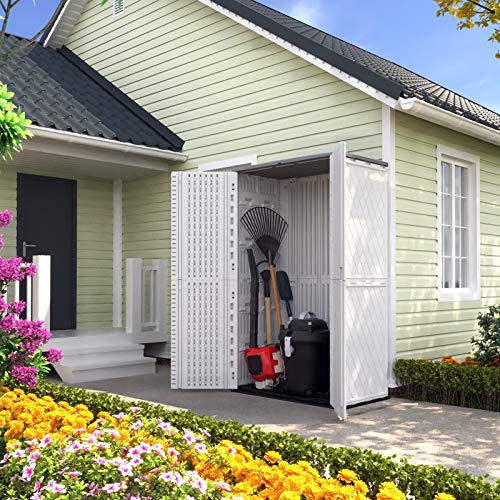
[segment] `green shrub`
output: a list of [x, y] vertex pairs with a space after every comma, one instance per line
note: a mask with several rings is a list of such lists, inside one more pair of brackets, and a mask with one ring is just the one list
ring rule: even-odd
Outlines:
[[481, 409], [500, 412], [500, 369], [493, 367], [477, 366], [415, 360], [398, 359], [395, 365], [395, 374], [398, 382], [401, 386], [393, 391], [393, 395], [409, 399]]
[[473, 350], [474, 359], [482, 365], [491, 365], [500, 363], [500, 305], [489, 306], [488, 312], [478, 314], [479, 333], [472, 338]]
[[219, 421], [207, 416], [199, 416], [186, 411], [170, 411], [159, 405], [141, 402], [130, 403], [118, 397], [104, 393], [96, 393], [72, 387], [66, 387], [41, 381], [32, 392], [39, 396], [50, 395], [57, 401], [64, 400], [73, 405], [84, 402], [92, 412], [107, 411], [111, 413], [128, 412], [133, 405], [143, 408], [141, 414], [145, 417], [161, 418], [179, 428], [185, 428], [195, 431], [202, 427], [210, 432], [212, 442], [216, 443], [223, 439], [228, 439], [243, 445], [256, 457], [262, 457], [268, 451], [274, 450], [280, 452], [285, 460], [292, 462], [306, 460], [319, 470], [336, 472], [343, 468], [353, 469], [370, 487], [371, 492], [376, 491], [383, 481], [394, 481], [402, 491], [419, 500], [432, 500], [437, 493], [444, 492], [452, 494], [459, 500], [491, 500], [500, 498], [500, 480], [495, 485], [480, 477], [474, 477], [454, 469], [447, 469], [442, 466], [413, 465], [404, 460], [396, 460], [382, 456], [381, 454], [356, 448], [333, 448], [326, 443], [315, 439], [310, 440], [299, 436], [287, 433], [266, 432], [255, 426], [248, 426], [232, 421]]

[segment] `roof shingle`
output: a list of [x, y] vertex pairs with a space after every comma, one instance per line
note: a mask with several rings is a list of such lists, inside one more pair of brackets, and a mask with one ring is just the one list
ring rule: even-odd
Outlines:
[[[21, 106], [34, 125], [114, 140], [122, 142], [168, 150], [181, 151], [184, 141], [94, 70], [67, 48], [58, 49], [46, 48], [37, 43], [31, 48], [0, 63], [0, 80], [8, 86], [15, 94], [13, 100], [16, 105]], [[8, 34], [5, 39], [5, 50], [10, 50], [20, 43], [22, 39]]]

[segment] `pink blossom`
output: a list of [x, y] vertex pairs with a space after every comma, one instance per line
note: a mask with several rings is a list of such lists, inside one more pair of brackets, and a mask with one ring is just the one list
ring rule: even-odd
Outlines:
[[130, 426], [131, 431], [132, 430], [137, 430], [142, 427], [143, 427], [143, 423], [139, 420]]
[[195, 450], [199, 452], [200, 453], [205, 453], [207, 452], [207, 448], [205, 444], [199, 443], [195, 445]]
[[121, 490], [123, 486], [123, 483], [111, 483], [103, 486], [102, 490], [108, 493], [113, 493], [117, 492]]
[[173, 472], [169, 472], [163, 473], [158, 476], [159, 478], [165, 482], [170, 482], [174, 483], [178, 486], [184, 485], [185, 481], [182, 477], [178, 472]]
[[58, 483], [54, 480], [50, 480], [47, 484], [47, 485], [42, 488], [42, 490], [46, 490], [52, 493], [66, 493], [66, 487], [62, 484]]
[[2, 298], [4, 297], [0, 296], [0, 314], [2, 314], [6, 312], [8, 307], [7, 304], [7, 302]]
[[49, 444], [52, 442], [52, 438], [47, 434], [40, 442], [40, 448], [44, 448]]
[[211, 436], [209, 432], [207, 430], [200, 428], [199, 430], [201, 434], [207, 437], [210, 437]]
[[3, 227], [5, 227], [9, 225], [12, 219], [12, 214], [9, 210], [5, 210], [0, 212], [0, 228]]
[[133, 470], [131, 466], [127, 463], [123, 463], [118, 466], [119, 473], [120, 472], [124, 477], [129, 476], [129, 477], [133, 475]]
[[26, 304], [24, 301], [19, 301], [17, 302], [13, 302], [8, 305], [9, 312], [17, 316], [18, 316], [24, 311]]
[[34, 474], [35, 466], [30, 464], [31, 465], [27, 465], [23, 468], [22, 477], [21, 475], [23, 481], [29, 482]]
[[48, 352], [46, 354], [46, 358], [49, 363], [55, 363], [61, 360], [63, 356], [62, 352], [60, 350], [53, 348], [49, 348]]
[[231, 488], [229, 484], [225, 482], [221, 481], [217, 481], [216, 483], [219, 487], [221, 489], [230, 492], [231, 490]]
[[199, 477], [197, 478], [193, 478], [192, 486], [197, 489], [204, 495], [207, 491], [207, 485], [206, 481], [203, 478]]
[[95, 457], [97, 458], [93, 458], [93, 461], [100, 465], [106, 465], [107, 463], [106, 459], [105, 459], [101, 457]]
[[187, 443], [187, 444], [191, 444], [195, 442], [197, 440], [194, 434], [186, 429], [182, 429], [184, 430], [184, 434], [183, 437]]
[[40, 458], [41, 454], [39, 451], [35, 451], [31, 453], [30, 453], [28, 457], [28, 462], [35, 462]]
[[25, 384], [31, 389], [37, 384], [37, 380], [36, 376], [39, 372], [38, 368], [34, 367], [21, 366], [17, 365], [9, 372], [20, 384]]

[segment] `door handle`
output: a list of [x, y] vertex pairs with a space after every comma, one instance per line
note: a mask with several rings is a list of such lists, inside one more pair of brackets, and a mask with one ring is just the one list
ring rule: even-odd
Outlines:
[[36, 248], [37, 245], [35, 244], [28, 244], [27, 242], [23, 241], [23, 249], [22, 251], [23, 255], [21, 255], [25, 258], [27, 255], [27, 249], [30, 248]]

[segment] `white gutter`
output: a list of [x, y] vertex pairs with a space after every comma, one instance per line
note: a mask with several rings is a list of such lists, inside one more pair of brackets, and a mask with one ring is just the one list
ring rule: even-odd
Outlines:
[[496, 130], [461, 116], [428, 103], [417, 98], [411, 98], [407, 99], [399, 98], [396, 109], [417, 117], [421, 118], [451, 129], [496, 145], [500, 147], [500, 130]]
[[[188, 160], [188, 154], [139, 145], [136, 145], [98, 137], [93, 137], [76, 133], [46, 128], [33, 125], [28, 127], [36, 138], [62, 141], [65, 143], [95, 148], [107, 151], [159, 159], [169, 161], [175, 161], [184, 162]], [[27, 144], [29, 148], [29, 141]]]

